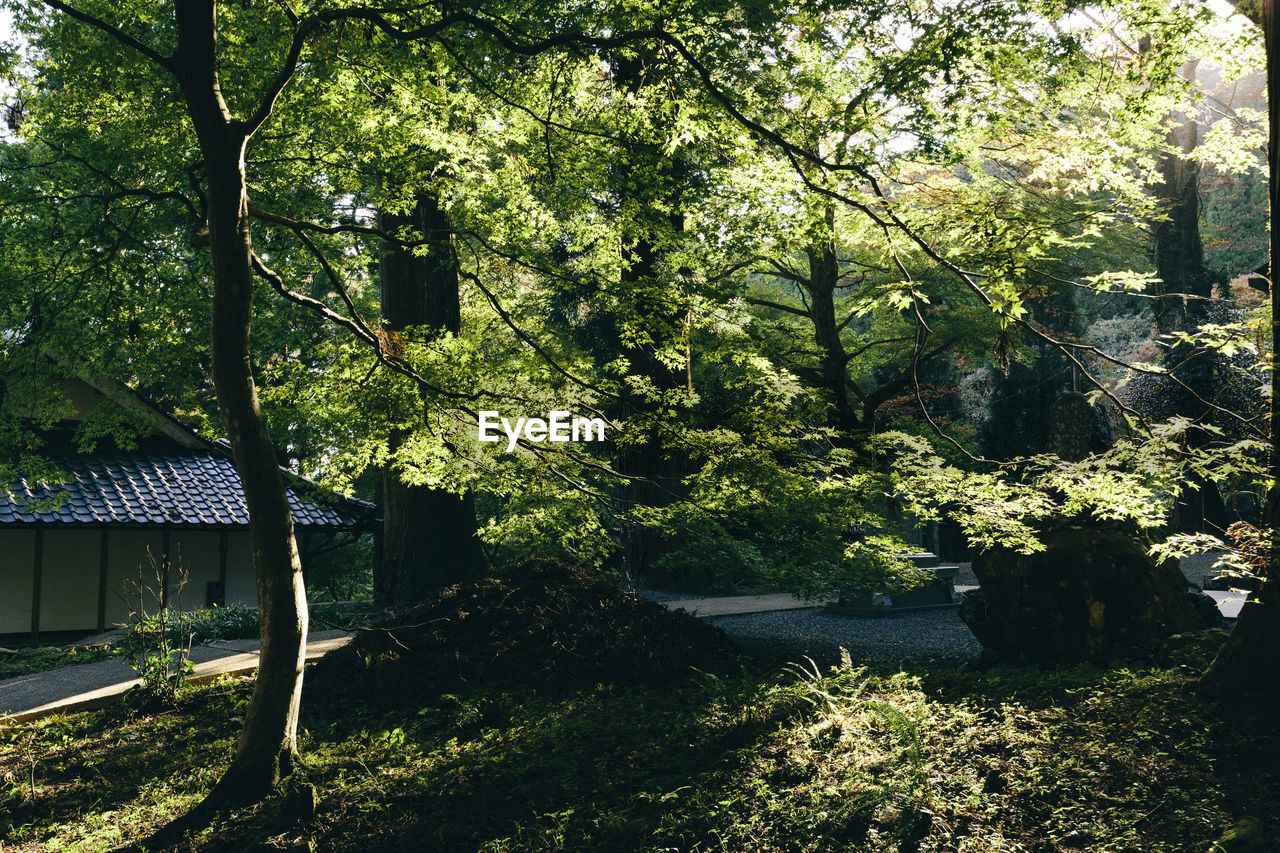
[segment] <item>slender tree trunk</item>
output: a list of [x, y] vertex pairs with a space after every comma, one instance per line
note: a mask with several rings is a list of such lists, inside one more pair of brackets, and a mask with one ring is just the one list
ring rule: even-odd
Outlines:
[[[842, 433], [849, 446], [859, 446], [865, 437], [874, 430], [876, 412], [882, 404], [911, 387], [911, 373], [906, 371], [879, 383], [874, 375], [859, 380], [850, 377], [848, 368], [851, 358], [841, 338], [841, 325], [836, 313], [835, 296], [841, 280], [840, 264], [834, 240], [828, 239], [806, 248], [809, 271], [808, 279], [796, 282], [807, 294], [807, 319], [813, 324], [813, 338], [819, 349], [818, 388], [831, 396], [830, 424]], [[938, 347], [921, 354], [921, 362], [927, 362], [950, 347], [955, 340], [949, 339]], [[834, 229], [834, 208], [828, 207], [826, 213], [827, 229]]]
[[250, 337], [253, 286], [252, 249], [244, 157], [248, 135], [231, 115], [221, 95], [216, 62], [216, 21], [214, 0], [180, 0], [175, 4], [178, 33], [175, 72], [187, 103], [205, 163], [213, 287], [212, 341], [215, 390], [242, 482], [251, 521], [251, 538], [261, 624], [261, 657], [255, 686], [232, 764], [209, 797], [215, 801], [252, 801], [271, 789], [292, 766], [296, 754], [296, 729], [301, 694], [308, 615], [301, 569], [285, 487], [259, 403], [251, 368]]
[[[479, 577], [486, 563], [478, 538], [474, 499], [469, 491], [461, 496], [427, 486], [405, 484], [392, 467], [384, 475], [384, 498], [383, 557], [379, 574], [375, 579], [375, 601], [384, 606], [419, 601], [446, 586]], [[408, 214], [378, 214], [382, 230], [393, 234], [407, 228], [427, 240], [426, 255], [392, 243], [381, 258], [381, 297], [384, 328], [398, 333], [410, 326], [457, 334], [462, 330], [457, 262], [452, 240], [452, 224], [432, 194], [422, 192]], [[413, 434], [410, 430], [395, 430], [389, 437], [389, 450], [394, 455]]]
[[1280, 60], [1277, 56], [1276, 0], [1239, 0], [1236, 6], [1262, 28], [1265, 38], [1267, 62], [1269, 131], [1268, 153], [1270, 214], [1272, 223], [1270, 249], [1270, 293], [1273, 316], [1271, 351], [1271, 442], [1269, 464], [1270, 485], [1262, 522], [1270, 537], [1271, 557], [1267, 575], [1257, 593], [1243, 606], [1230, 639], [1200, 681], [1200, 689], [1206, 693], [1223, 697], [1233, 697], [1253, 693], [1280, 694], [1280, 516], [1280, 366], [1277, 362], [1280, 339], [1280, 289], [1275, 285], [1276, 270], [1280, 268], [1280, 241], [1275, 230], [1277, 205], [1280, 200]]

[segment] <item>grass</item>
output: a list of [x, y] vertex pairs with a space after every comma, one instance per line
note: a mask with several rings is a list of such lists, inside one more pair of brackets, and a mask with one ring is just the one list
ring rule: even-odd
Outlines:
[[[1183, 671], [968, 672], [948, 668], [878, 675], [850, 664], [821, 673], [803, 661], [793, 671], [771, 677], [694, 675], [674, 685], [601, 684], [587, 689], [539, 690], [492, 685], [416, 707], [380, 710], [309, 703], [300, 731], [305, 780], [320, 791], [316, 816], [299, 824], [282, 797], [228, 817], [191, 841], [190, 850], [239, 851], [267, 841], [341, 851], [965, 851], [1204, 851], [1242, 816], [1272, 816], [1280, 745], [1269, 712], [1240, 705], [1214, 706], [1197, 699]], [[244, 681], [193, 689], [170, 712], [148, 715], [117, 709], [39, 721], [0, 732], [0, 850], [99, 851], [138, 836], [193, 804], [229, 759], [249, 691]]]
[[42, 648], [0, 652], [0, 679], [11, 678], [50, 670], [70, 665], [95, 662], [117, 656], [121, 653], [117, 648], [106, 645], [98, 647], [74, 646], [63, 648]]

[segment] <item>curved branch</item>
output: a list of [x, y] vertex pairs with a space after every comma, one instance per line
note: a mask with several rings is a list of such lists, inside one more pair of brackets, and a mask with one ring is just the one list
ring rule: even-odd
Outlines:
[[768, 300], [745, 296], [745, 301], [753, 305], [764, 307], [788, 313], [801, 317], [810, 318], [810, 312], [797, 308]]
[[121, 44], [134, 49], [153, 62], [172, 73], [173, 69], [173, 59], [162, 55], [148, 45], [117, 27], [95, 16], [75, 8], [60, 0], [39, 0], [44, 4], [108, 35]]

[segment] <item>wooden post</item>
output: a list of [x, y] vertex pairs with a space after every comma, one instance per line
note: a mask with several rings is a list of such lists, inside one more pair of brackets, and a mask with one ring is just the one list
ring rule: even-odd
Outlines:
[[221, 604], [225, 605], [227, 600], [229, 537], [229, 531], [224, 527], [220, 530], [219, 545], [219, 582], [221, 589]]
[[109, 530], [104, 527], [101, 532], [100, 539], [100, 559], [98, 583], [98, 597], [97, 630], [101, 632], [106, 629], [106, 603], [108, 580]]
[[40, 621], [40, 612], [42, 588], [43, 556], [43, 527], [38, 524], [35, 528], [31, 622], [31, 639], [32, 645], [39, 645]]
[[170, 544], [170, 529], [166, 527], [162, 530], [161, 557], [161, 595], [160, 608], [168, 608], [170, 592], [170, 560], [169, 556]]

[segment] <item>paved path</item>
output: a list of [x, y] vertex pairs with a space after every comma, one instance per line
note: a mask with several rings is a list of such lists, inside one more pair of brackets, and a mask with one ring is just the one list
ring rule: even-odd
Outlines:
[[[1205, 593], [1214, 599], [1222, 616], [1228, 619], [1236, 619], [1249, 594], [1247, 591], [1235, 590], [1229, 591], [1205, 591]], [[956, 585], [955, 590], [960, 594], [979, 587], [971, 585]]]
[[668, 608], [684, 610], [699, 618], [711, 618], [721, 616], [801, 609], [816, 608], [823, 606], [823, 601], [809, 601], [787, 594], [766, 594], [755, 596], [740, 596], [669, 600], [661, 603]]
[[1216, 601], [1220, 612], [1225, 618], [1234, 619], [1238, 617], [1239, 613], [1249, 594], [1247, 591], [1233, 590], [1229, 591], [1204, 591]]
[[[32, 719], [52, 714], [102, 707], [115, 701], [139, 681], [126, 661], [120, 657], [91, 663], [71, 665], [52, 670], [0, 680], [0, 725]], [[194, 647], [190, 653], [196, 669], [190, 680], [196, 683], [211, 680], [222, 675], [251, 673], [257, 669], [259, 644], [257, 640], [235, 640]], [[308, 643], [307, 660], [314, 660], [349, 643], [352, 635], [342, 630], [311, 632]]]
[[[684, 610], [700, 618], [711, 618], [725, 616], [822, 607], [823, 602], [805, 600], [788, 594], [766, 594], [755, 596], [738, 596], [666, 600], [660, 603], [669, 608]], [[1219, 610], [1225, 618], [1236, 619], [1249, 593], [1243, 591], [1234, 590], [1230, 591], [1206, 591], [1217, 602]], [[978, 587], [972, 585], [955, 585], [958, 594]]]

